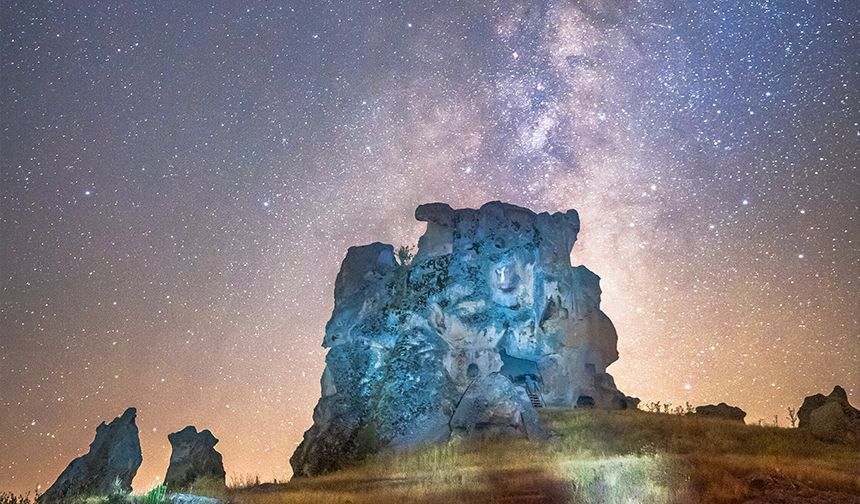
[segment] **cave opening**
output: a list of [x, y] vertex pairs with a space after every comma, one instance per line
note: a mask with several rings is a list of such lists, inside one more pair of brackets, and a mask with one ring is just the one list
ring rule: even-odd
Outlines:
[[502, 348], [500, 355], [502, 362], [502, 367], [500, 372], [515, 384], [524, 388], [530, 401], [535, 408], [544, 407], [545, 402], [541, 388], [543, 380], [536, 362], [532, 360], [514, 357], [510, 355]]

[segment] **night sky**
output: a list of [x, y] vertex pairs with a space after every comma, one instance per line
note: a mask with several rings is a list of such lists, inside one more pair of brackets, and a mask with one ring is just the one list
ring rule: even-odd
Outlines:
[[583, 227], [572, 257], [602, 276], [603, 308], [618, 326], [620, 358], [610, 369], [622, 391], [649, 401], [729, 402], [748, 410], [747, 422], [769, 421], [810, 394], [843, 384], [855, 406], [860, 402], [860, 176], [860, 15], [857, 0], [722, 2], [669, 1], [441, 2], [224, 2], [211, 8], [200, 2], [4, 2], [0, 35], [0, 437], [0, 489], [24, 491], [49, 485], [72, 458], [85, 452], [97, 425], [136, 405], [145, 461], [134, 483], [142, 491], [164, 476], [169, 455], [168, 434], [191, 424], [214, 431], [230, 479], [254, 473], [264, 480], [290, 476], [288, 458], [310, 422], [324, 360], [323, 329], [332, 308], [334, 278], [348, 246], [376, 241], [413, 245], [425, 226], [413, 219], [414, 206], [434, 200], [471, 208], [496, 198], [540, 211], [579, 209]]

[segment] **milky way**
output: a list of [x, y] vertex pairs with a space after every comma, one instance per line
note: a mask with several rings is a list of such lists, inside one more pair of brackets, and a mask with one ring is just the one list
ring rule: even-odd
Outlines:
[[230, 479], [254, 473], [265, 479], [289, 477], [288, 457], [310, 423], [323, 365], [322, 332], [331, 309], [334, 278], [348, 246], [376, 241], [412, 245], [424, 229], [411, 215], [421, 202], [443, 201], [460, 208], [499, 199], [541, 211], [577, 208], [584, 224], [572, 258], [602, 275], [604, 310], [618, 326], [620, 358], [610, 369], [622, 391], [649, 401], [730, 402], [749, 411], [748, 422], [771, 422], [807, 395], [840, 384], [860, 403], [860, 247], [858, 159], [860, 152], [860, 18], [855, 0], [754, 2], [494, 2], [481, 6], [450, 2], [309, 2], [305, 4], [160, 2], [2, 2], [0, 238], [0, 489], [23, 491], [47, 487], [72, 458], [85, 452], [98, 423], [136, 405], [145, 460], [134, 485], [145, 490], [165, 474], [169, 450], [166, 435], [191, 423], [214, 431]]

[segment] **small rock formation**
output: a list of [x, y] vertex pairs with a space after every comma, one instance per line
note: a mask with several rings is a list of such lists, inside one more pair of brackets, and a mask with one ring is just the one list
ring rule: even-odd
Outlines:
[[813, 436], [824, 441], [841, 442], [856, 440], [860, 440], [860, 411], [849, 404], [846, 391], [842, 387], [837, 385], [828, 396], [817, 394], [806, 397], [798, 411], [799, 428], [807, 428]]
[[202, 478], [209, 479], [221, 484], [225, 484], [225, 473], [221, 454], [213, 448], [219, 442], [209, 430], [204, 430], [198, 433], [194, 426], [187, 426], [182, 430], [168, 435], [172, 450], [168, 469], [164, 480], [169, 490], [187, 488], [196, 481]]
[[167, 497], [170, 504], [222, 504], [226, 502], [219, 499], [189, 494], [183, 494], [171, 494]]
[[631, 396], [627, 396], [625, 397], [626, 409], [634, 409], [632, 410], [638, 409], [640, 402], [641, 404], [641, 399], [637, 397]]
[[72, 461], [50, 488], [37, 499], [41, 503], [67, 502], [77, 496], [106, 496], [118, 491], [130, 492], [132, 481], [142, 461], [142, 457], [138, 429], [135, 423], [136, 408], [128, 408], [123, 414], [107, 424], [103, 422], [97, 427], [94, 441], [90, 445], [88, 453]]
[[721, 402], [717, 405], [706, 405], [695, 407], [695, 414], [704, 417], [716, 418], [744, 423], [744, 419], [747, 413], [737, 407]]
[[379, 243], [349, 248], [336, 280], [334, 309], [322, 345], [329, 349], [321, 381], [322, 395], [312, 415], [314, 422], [290, 460], [295, 476], [314, 475], [337, 469], [371, 452], [407, 449], [423, 443], [466, 437], [505, 435], [536, 437], [544, 435], [535, 407], [571, 408], [584, 404], [600, 408], [624, 409], [629, 404], [605, 369], [618, 358], [616, 332], [609, 318], [600, 310], [599, 277], [583, 266], [571, 267], [570, 254], [580, 228], [578, 212], [541, 213], [499, 202], [488, 203], [477, 209], [454, 209], [440, 202], [418, 206], [414, 216], [428, 225], [410, 265], [398, 261], [391, 245]]

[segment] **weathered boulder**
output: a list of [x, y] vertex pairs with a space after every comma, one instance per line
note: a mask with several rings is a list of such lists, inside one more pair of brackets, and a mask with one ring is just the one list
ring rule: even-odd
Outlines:
[[540, 422], [537, 413], [530, 403], [525, 390], [516, 386], [507, 378], [497, 373], [493, 373], [477, 380], [466, 390], [455, 411], [450, 423], [452, 437], [459, 438], [484, 439], [503, 436], [520, 437], [531, 439], [541, 439], [546, 437], [546, 431]]
[[174, 494], [169, 494], [167, 500], [172, 504], [222, 504], [226, 501], [214, 498], [189, 494], [178, 493]]
[[737, 407], [721, 402], [717, 405], [706, 405], [695, 407], [695, 414], [704, 417], [716, 418], [744, 423], [744, 419], [747, 413]]
[[835, 386], [831, 393], [827, 396], [820, 394], [806, 397], [798, 412], [799, 428], [807, 428], [816, 438], [827, 441], [840, 442], [855, 440], [860, 440], [860, 410], [851, 406], [848, 400], [846, 391], [841, 386]]
[[798, 421], [798, 427], [801, 428], [808, 427], [812, 411], [819, 408], [828, 402], [828, 396], [818, 393], [811, 396], [805, 397], [803, 402], [797, 413]]
[[811, 412], [808, 427], [813, 436], [824, 441], [838, 442], [847, 441], [851, 439], [858, 428], [845, 413], [840, 405], [835, 402], [828, 402]]
[[170, 490], [187, 488], [195, 482], [201, 479], [206, 479], [217, 484], [225, 485], [225, 473], [221, 454], [213, 447], [218, 443], [218, 439], [208, 430], [199, 431], [193, 426], [187, 426], [182, 430], [168, 435], [168, 439], [171, 444], [172, 450], [168, 468], [164, 482]]
[[633, 396], [625, 396], [626, 409], [634, 409], [632, 410], [638, 409], [640, 402], [641, 404], [641, 399]]
[[119, 492], [130, 492], [132, 481], [142, 461], [142, 456], [138, 429], [135, 423], [136, 408], [128, 408], [123, 414], [107, 424], [103, 422], [97, 427], [95, 437], [87, 454], [73, 460], [52, 486], [45, 491], [37, 500], [41, 503], [67, 502], [78, 496], [104, 496]]
[[314, 422], [290, 460], [295, 476], [312, 475], [331, 471], [376, 451], [408, 449], [423, 443], [472, 436], [537, 434], [542, 431], [534, 407], [573, 407], [586, 401], [594, 407], [624, 409], [628, 403], [605, 369], [618, 358], [616, 332], [609, 318], [600, 309], [600, 278], [583, 266], [571, 267], [570, 255], [580, 227], [577, 211], [541, 213], [499, 202], [488, 203], [477, 209], [454, 209], [443, 203], [420, 205], [414, 215], [428, 224], [411, 264], [400, 264], [391, 245], [377, 243], [349, 249], [336, 279], [334, 308], [322, 345], [329, 349], [321, 382], [322, 393], [313, 415]]

